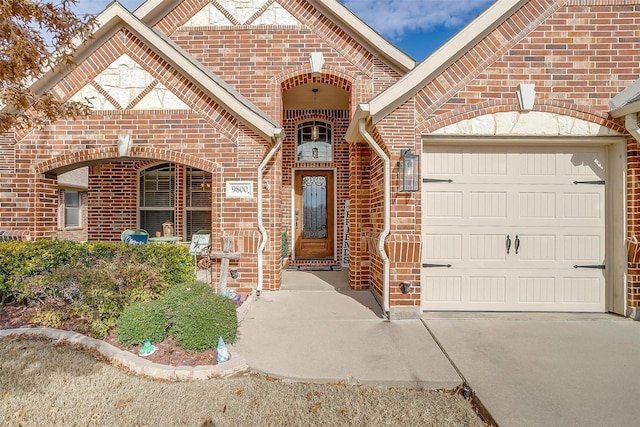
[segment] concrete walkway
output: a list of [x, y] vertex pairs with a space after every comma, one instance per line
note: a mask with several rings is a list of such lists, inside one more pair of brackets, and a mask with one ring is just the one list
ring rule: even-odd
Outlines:
[[278, 377], [301, 381], [334, 382], [344, 381], [353, 384], [368, 384], [433, 389], [453, 389], [461, 383], [461, 379], [436, 344], [420, 320], [387, 322], [382, 319], [380, 307], [370, 291], [352, 291], [347, 287], [346, 272], [308, 272], [284, 271], [282, 288], [276, 292], [265, 291], [253, 302], [240, 323], [239, 337], [234, 347], [245, 359], [252, 370]]
[[424, 314], [424, 320], [499, 426], [640, 426], [640, 406], [638, 399], [640, 380], [640, 322], [611, 315], [559, 314]]

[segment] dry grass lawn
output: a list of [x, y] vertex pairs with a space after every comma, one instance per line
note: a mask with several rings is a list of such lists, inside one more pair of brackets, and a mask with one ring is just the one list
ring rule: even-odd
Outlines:
[[275, 381], [253, 376], [234, 379], [184, 382], [166, 382], [132, 376], [81, 351], [44, 341], [10, 338], [0, 340], [0, 425], [15, 426], [69, 426], [73, 425], [128, 426], [399, 426], [484, 426], [467, 401], [460, 397], [441, 392], [340, 385], [308, 384]]

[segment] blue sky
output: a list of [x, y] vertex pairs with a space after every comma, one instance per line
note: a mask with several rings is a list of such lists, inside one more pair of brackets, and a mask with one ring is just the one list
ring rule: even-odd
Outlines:
[[[455, 0], [451, 1], [433, 0], [340, 0], [343, 4], [386, 38], [415, 59], [421, 61], [445, 42], [488, 7], [495, 0]], [[112, 0], [78, 0], [76, 9], [78, 13], [100, 13]], [[119, 0], [122, 5], [133, 12], [144, 0]]]

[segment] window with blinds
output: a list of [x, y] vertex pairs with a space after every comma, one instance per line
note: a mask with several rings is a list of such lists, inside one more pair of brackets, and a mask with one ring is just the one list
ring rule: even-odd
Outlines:
[[[176, 170], [174, 164], [162, 164], [146, 169], [140, 173], [140, 183], [139, 208], [140, 227], [146, 230], [153, 236], [157, 232], [162, 232], [162, 224], [168, 220], [175, 224], [176, 210], [184, 207], [182, 228], [184, 241], [189, 241], [194, 233], [199, 230], [211, 230], [212, 184], [211, 174], [201, 170], [188, 167], [184, 169], [184, 189], [180, 193], [176, 188]], [[182, 197], [178, 200], [179, 193]]]
[[185, 226], [186, 238], [190, 238], [197, 230], [210, 230], [211, 226], [212, 184], [211, 174], [197, 169], [187, 168], [186, 174], [185, 191]]
[[157, 232], [162, 232], [162, 224], [168, 220], [175, 223], [175, 169], [173, 164], [164, 164], [152, 167], [140, 172], [140, 188], [139, 203], [140, 227], [148, 231], [152, 236]]

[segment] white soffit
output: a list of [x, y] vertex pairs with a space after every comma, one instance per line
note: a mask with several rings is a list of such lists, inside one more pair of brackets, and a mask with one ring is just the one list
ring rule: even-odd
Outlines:
[[477, 18], [470, 23], [452, 38], [402, 78], [369, 102], [373, 124], [377, 123], [413, 96], [439, 75], [444, 70], [452, 64], [472, 47], [485, 37], [518, 9], [522, 7], [529, 0], [498, 0]]

